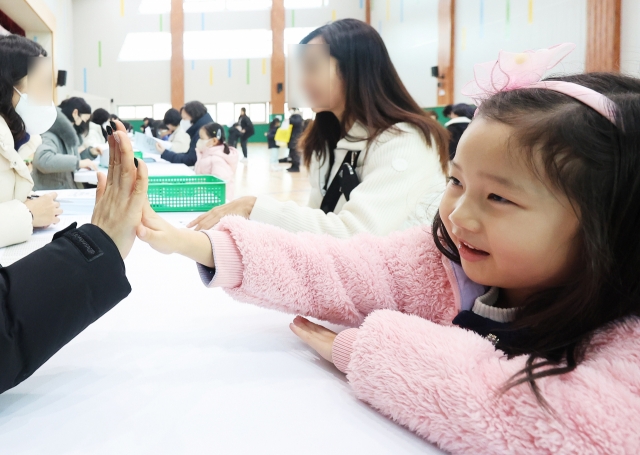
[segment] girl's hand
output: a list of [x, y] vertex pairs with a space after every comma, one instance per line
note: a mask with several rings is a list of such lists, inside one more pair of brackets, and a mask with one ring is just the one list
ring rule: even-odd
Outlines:
[[154, 212], [147, 201], [143, 210], [141, 225], [137, 228], [137, 235], [139, 239], [149, 244], [152, 248], [161, 253], [166, 254], [178, 253], [210, 268], [215, 267], [211, 243], [207, 235], [203, 233], [194, 231], [187, 229], [178, 229], [166, 221]]
[[57, 193], [48, 193], [39, 197], [25, 201], [25, 204], [32, 214], [33, 218], [33, 222], [32, 223], [34, 227], [46, 227], [50, 225], [59, 223], [60, 219], [57, 217], [64, 212], [60, 207], [60, 203], [56, 201]]
[[179, 234], [180, 230], [172, 225], [162, 218], [152, 209], [147, 201], [143, 207], [142, 216], [142, 223], [138, 227], [136, 232], [139, 239], [149, 244], [152, 248], [161, 253], [166, 254], [172, 254], [179, 251]]
[[312, 348], [326, 360], [333, 363], [332, 354], [333, 343], [337, 335], [336, 333], [331, 331], [298, 315], [290, 325], [290, 329], [300, 338]]
[[190, 228], [194, 227], [198, 230], [208, 230], [217, 224], [224, 216], [231, 215], [238, 215], [248, 219], [256, 202], [256, 197], [250, 196], [244, 196], [246, 197], [239, 198], [227, 204], [214, 208], [208, 212], [200, 216], [188, 224], [187, 227]]
[[98, 165], [93, 161], [89, 159], [84, 159], [79, 161], [79, 168], [82, 169], [86, 169], [96, 171], [98, 170]]

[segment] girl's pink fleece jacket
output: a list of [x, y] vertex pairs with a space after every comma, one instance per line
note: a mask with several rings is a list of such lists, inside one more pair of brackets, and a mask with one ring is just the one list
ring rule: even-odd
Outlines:
[[612, 324], [595, 336], [586, 360], [571, 373], [536, 381], [553, 412], [544, 411], [527, 385], [519, 385], [500, 395], [499, 388], [526, 363], [525, 355], [509, 360], [491, 342], [472, 332], [450, 324], [461, 308], [469, 307], [469, 282], [436, 248], [428, 227], [420, 227], [383, 237], [360, 235], [345, 240], [305, 233], [296, 234], [236, 217], [227, 217], [207, 234], [211, 240], [217, 270], [199, 266], [201, 277], [208, 286], [224, 286], [233, 298], [265, 307], [360, 328], [348, 329], [339, 334], [334, 344], [334, 362], [346, 375], [358, 398], [445, 450], [457, 454], [640, 454], [640, 323], [636, 318]]

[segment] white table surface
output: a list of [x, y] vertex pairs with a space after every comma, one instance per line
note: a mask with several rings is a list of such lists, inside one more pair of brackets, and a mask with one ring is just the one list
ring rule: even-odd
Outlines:
[[[131, 295], [64, 347], [29, 379], [0, 396], [0, 453], [13, 454], [333, 454], [411, 454], [442, 453], [437, 449], [356, 399], [343, 375], [297, 339], [288, 327], [293, 316], [234, 301], [221, 290], [206, 289], [200, 282], [194, 262], [178, 256], [162, 256], [138, 241], [126, 261], [127, 273], [133, 289]], [[173, 213], [166, 216], [174, 223], [188, 223], [196, 214]], [[88, 213], [64, 216], [63, 226], [73, 220], [88, 222]], [[40, 232], [34, 238], [53, 235], [51, 231]], [[73, 193], [65, 192], [67, 202]]]

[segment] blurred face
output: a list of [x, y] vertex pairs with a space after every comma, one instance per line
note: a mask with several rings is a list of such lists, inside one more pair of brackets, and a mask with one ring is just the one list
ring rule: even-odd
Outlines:
[[306, 46], [302, 59], [302, 85], [305, 95], [309, 101], [314, 112], [331, 111], [340, 119], [344, 110], [345, 102], [345, 90], [343, 80], [339, 73], [338, 62], [334, 57], [329, 56], [326, 44], [321, 37], [316, 37]]
[[[27, 94], [30, 101], [45, 106], [51, 105], [52, 101], [52, 87], [53, 83], [51, 62], [50, 58], [40, 57], [32, 59], [27, 76], [22, 79], [16, 84], [15, 88], [19, 90], [22, 94]], [[12, 101], [14, 107], [17, 106], [20, 96], [14, 89]]]
[[521, 157], [513, 140], [509, 141], [513, 128], [500, 123], [478, 118], [472, 122], [463, 135], [450, 168], [450, 180], [440, 206], [440, 214], [447, 231], [458, 248], [463, 268], [471, 280], [484, 285], [501, 287], [508, 306], [516, 306], [533, 293], [546, 288], [562, 284], [569, 277], [577, 254], [579, 221], [566, 196], [535, 175]]
[[177, 126], [172, 125], [168, 124], [166, 125], [167, 127], [167, 131], [168, 129], [169, 133], [173, 133], [177, 128]]
[[91, 118], [91, 114], [79, 114], [77, 109], [72, 112], [72, 114], [75, 125], [79, 126], [80, 125], [84, 122], [89, 122], [90, 118]]
[[181, 116], [183, 120], [193, 121], [192, 120], [192, 119], [187, 112], [183, 109], [181, 112]]

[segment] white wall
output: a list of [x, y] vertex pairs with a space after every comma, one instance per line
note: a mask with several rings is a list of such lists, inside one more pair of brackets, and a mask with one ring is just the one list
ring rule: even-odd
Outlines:
[[[531, 18], [529, 14], [529, 0], [456, 0], [455, 32], [455, 102], [470, 102], [468, 98], [462, 96], [460, 92], [463, 86], [473, 78], [473, 64], [497, 59], [499, 50], [517, 51], [545, 48], [563, 42], [573, 42], [578, 46], [552, 73], [574, 73], [584, 71], [586, 51], [586, 0], [534, 0]], [[507, 4], [510, 4], [510, 21], [507, 25]], [[632, 3], [638, 0], [625, 0]]]
[[[73, 71], [76, 91], [84, 91], [84, 68], [87, 72], [87, 92], [114, 100], [113, 111], [119, 105], [148, 105], [156, 103], [168, 103], [170, 99], [170, 65], [169, 61], [157, 62], [118, 62], [118, 54], [128, 32], [160, 32], [160, 15], [140, 15], [138, 9], [141, 0], [126, 0], [124, 17], [120, 15], [120, 0], [73, 0], [73, 26], [75, 66]], [[270, 100], [270, 68], [268, 58], [263, 71], [263, 59], [249, 59], [249, 76], [247, 84], [247, 59], [233, 59], [231, 63], [231, 77], [228, 72], [228, 60], [207, 60], [185, 61], [185, 101], [197, 99], [206, 104], [228, 101], [239, 102], [266, 102]], [[364, 11], [359, 0], [329, 0], [326, 7], [306, 10], [287, 11], [286, 27], [317, 27], [335, 18], [353, 17], [364, 20]], [[204, 30], [255, 29], [270, 29], [270, 11], [204, 13]], [[186, 13], [185, 18], [185, 31], [202, 30], [203, 15]], [[169, 15], [165, 14], [162, 19], [163, 27], [162, 31], [169, 32]], [[102, 67], [98, 65], [98, 41], [102, 41]], [[209, 43], [213, 46], [224, 46], [228, 43]], [[210, 80], [210, 68], [213, 68], [213, 85]]]
[[622, 0], [621, 33], [621, 71], [640, 78], [640, 1], [636, 0]]
[[397, 71], [410, 93], [422, 107], [429, 107], [437, 105], [437, 80], [431, 76], [431, 67], [437, 65], [438, 27], [438, 0], [374, 0], [371, 16], [371, 23], [378, 31], [384, 40]]

